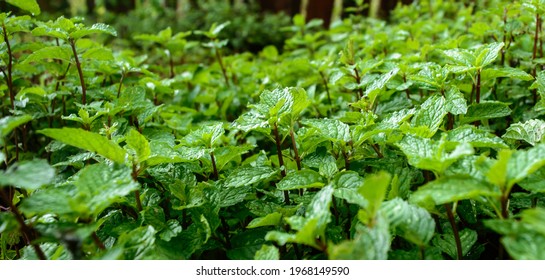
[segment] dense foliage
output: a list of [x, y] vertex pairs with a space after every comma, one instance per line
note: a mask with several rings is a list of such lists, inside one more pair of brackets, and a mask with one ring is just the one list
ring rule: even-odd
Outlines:
[[[29, 15], [0, 14], [1, 99], [0, 138], [2, 169], [0, 173], [0, 259], [488, 259], [545, 259], [544, 199], [545, 185], [545, 101], [545, 80], [542, 27], [544, 0], [505, 1], [499, 0], [478, 1], [478, 5], [451, 0], [421, 1], [395, 9], [389, 22], [352, 15], [323, 31], [320, 21], [307, 21], [295, 15], [282, 51], [271, 45], [256, 54], [244, 52], [226, 56], [224, 49], [228, 41], [221, 36], [229, 22], [215, 24], [204, 30], [174, 33], [171, 28], [138, 34], [130, 38], [141, 45], [140, 49], [109, 47], [117, 29], [102, 23], [87, 25], [77, 18], [40, 21]], [[36, 15], [41, 12], [33, 0], [6, 0], [20, 9]]]

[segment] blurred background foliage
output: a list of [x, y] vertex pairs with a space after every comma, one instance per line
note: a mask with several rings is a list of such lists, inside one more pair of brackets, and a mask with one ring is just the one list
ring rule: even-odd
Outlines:
[[[130, 46], [139, 46], [134, 39], [134, 35], [156, 32], [170, 27], [174, 33], [192, 30], [206, 30], [214, 23], [230, 21], [230, 25], [225, 28], [220, 39], [229, 39], [227, 49], [234, 52], [241, 52], [246, 51], [257, 52], [270, 44], [282, 50], [285, 40], [290, 37], [289, 28], [293, 15], [302, 14], [307, 20], [318, 19], [322, 21], [322, 26], [327, 28], [334, 20], [349, 16], [352, 12], [387, 19], [390, 11], [399, 3], [407, 4], [414, 0], [37, 0], [43, 12], [40, 16], [42, 20], [54, 19], [60, 16], [71, 17], [83, 17], [87, 23], [104, 22], [114, 27], [122, 40], [116, 40], [115, 44], [124, 44]], [[0, 10], [8, 10], [7, 3], [0, 1]]]

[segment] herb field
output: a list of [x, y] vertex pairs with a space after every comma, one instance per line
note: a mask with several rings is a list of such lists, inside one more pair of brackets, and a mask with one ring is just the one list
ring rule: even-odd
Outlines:
[[279, 48], [271, 45], [257, 52], [234, 51], [224, 33], [232, 22], [219, 22], [204, 30], [175, 31], [171, 28], [121, 39], [113, 26], [73, 18], [39, 19], [40, 9], [34, 0], [6, 0], [14, 10], [0, 13], [1, 32], [0, 45], [0, 259], [366, 259], [545, 259], [545, 76], [544, 37], [545, 0], [417, 1], [410, 5], [398, 5], [387, 21], [364, 17], [355, 8], [326, 30], [318, 19], [307, 21], [299, 14], [281, 32], [288, 37]]

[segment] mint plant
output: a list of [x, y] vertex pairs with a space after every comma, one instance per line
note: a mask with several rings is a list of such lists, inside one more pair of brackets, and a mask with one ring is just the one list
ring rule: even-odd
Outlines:
[[460, 1], [416, 1], [409, 5], [398, 5], [388, 21], [362, 16], [363, 1], [345, 18], [322, 30], [320, 21], [305, 21], [301, 15], [294, 16], [291, 27], [283, 28], [285, 42], [253, 52], [240, 50], [229, 28], [242, 24], [236, 17], [222, 24], [180, 30], [176, 25], [158, 30], [143, 29], [127, 39], [111, 26], [75, 18], [42, 19], [36, 1], [5, 1], [13, 10], [0, 14], [0, 75], [0, 259], [510, 259], [543, 259], [544, 221], [545, 139], [544, 101], [545, 81], [542, 54], [542, 1], [490, 1], [468, 5]]

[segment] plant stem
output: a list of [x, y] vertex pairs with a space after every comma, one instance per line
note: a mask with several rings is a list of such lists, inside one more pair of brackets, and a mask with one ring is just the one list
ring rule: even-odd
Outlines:
[[124, 77], [124, 73], [122, 73], [121, 76], [118, 89], [117, 94], [117, 98], [119, 99], [123, 83]]
[[362, 98], [364, 94], [363, 90], [359, 85], [361, 81], [361, 76], [360, 78], [359, 72], [356, 67], [355, 69], [354, 67], [354, 79], [355, 79], [358, 86], [357, 95], [357, 100], [361, 99]]
[[[286, 172], [283, 159], [281, 144], [280, 136], [279, 135], [277, 123], [274, 123], [273, 130], [273, 134], [274, 134], [277, 151], [278, 158], [281, 171], [281, 174], [282, 178], [286, 177]], [[290, 203], [289, 195], [289, 191], [284, 191], [284, 195], [285, 203], [288, 204]]]
[[459, 237], [459, 232], [456, 224], [454, 215], [450, 205], [448, 204], [444, 204], [444, 206], [446, 210], [448, 218], [452, 228], [455, 240], [457, 252], [457, 259], [460, 260], [463, 258], [463, 254], [460, 236]]
[[509, 204], [509, 193], [505, 193], [501, 196], [500, 200], [501, 206], [501, 214], [503, 219], [507, 219], [509, 216], [508, 208]]
[[26, 238], [27, 244], [32, 246], [40, 260], [47, 260], [46, 256], [38, 244], [31, 243], [36, 239], [37, 232], [32, 228], [26, 224], [22, 215], [19, 211], [16, 205], [14, 204], [12, 199], [8, 199], [8, 197], [5, 193], [1, 187], [0, 189], [0, 196], [8, 203], [11, 210], [20, 226], [22, 235]]
[[538, 43], [539, 38], [540, 22], [540, 17], [539, 13], [536, 13], [535, 19], [536, 23], [535, 22], [536, 28], [535, 26], [534, 42], [533, 49], [532, 58], [534, 61], [537, 57]]
[[373, 149], [376, 153], [379, 158], [383, 158], [384, 157], [379, 148], [377, 144], [375, 143], [371, 144], [371, 145]]
[[330, 105], [332, 105], [332, 102], [328, 85], [327, 78], [326, 80], [325, 76], [322, 71], [319, 71], [319, 73], [321, 77], [326, 91], [329, 104]]
[[105, 250], [106, 248], [104, 244], [100, 239], [96, 233], [97, 232], [93, 232], [91, 236], [92, 236], [93, 241], [97, 247], [101, 250]]
[[81, 86], [82, 90], [82, 104], [86, 106], [86, 87], [82, 70], [81, 66], [76, 49], [75, 44], [75, 40], [71, 38], [70, 37], [69, 42], [69, 43], [72, 49], [76, 64], [76, 65], [78, 72]]
[[211, 162], [213, 169], [213, 179], [216, 180], [219, 178], [216, 164], [215, 157], [213, 152], [210, 152]]
[[[4, 23], [2, 23], [2, 27], [4, 40], [6, 44], [7, 51], [8, 57], [7, 69], [7, 73], [4, 72], [9, 94], [11, 109], [14, 110], [15, 108], [15, 93], [13, 85], [12, 73], [13, 65], [13, 57], [11, 47], [8, 36], [6, 27]], [[15, 160], [18, 161], [19, 157], [19, 145], [17, 129], [14, 129], [13, 134], [15, 150]]]
[[302, 169], [301, 164], [301, 160], [299, 155], [296, 141], [293, 129], [294, 128], [290, 129], [290, 135], [292, 142], [292, 146], [294, 153], [295, 160], [297, 165], [297, 169], [300, 170]]
[[346, 152], [344, 146], [342, 149], [341, 147], [341, 152], [343, 156], [345, 164], [345, 170], [349, 170], [350, 168], [350, 161], [349, 157]]
[[222, 226], [223, 233], [225, 238], [226, 245], [226, 249], [231, 249], [232, 247], [229, 234], [229, 227], [224, 217], [222, 215], [220, 218]]
[[174, 70], [174, 62], [172, 58], [172, 56], [169, 52], [169, 60], [170, 74], [170, 78], [174, 78], [175, 75]]
[[475, 89], [476, 95], [476, 103], [479, 104], [480, 102], [481, 93], [480, 95], [481, 89], [481, 69], [479, 69], [477, 70], [476, 79]]
[[12, 82], [12, 74], [13, 60], [11, 47], [8, 36], [7, 32], [7, 28], [6, 28], [4, 23], [2, 23], [3, 34], [4, 40], [6, 44], [8, 57], [7, 70], [6, 82], [7, 82], [8, 89], [11, 105], [11, 109], [14, 110], [15, 108], [14, 104], [15, 102], [15, 95]]
[[228, 88], [230, 85], [229, 80], [226, 69], [224, 65], [222, 57], [218, 48], [215, 48], [215, 53], [218, 63], [220, 66], [225, 83]]

